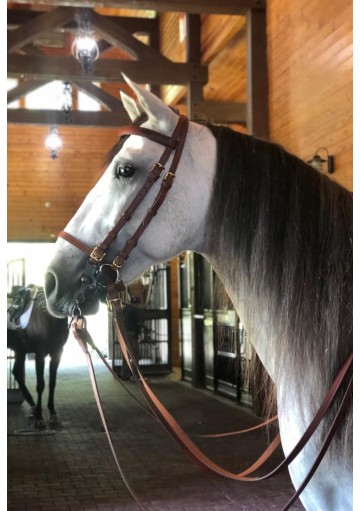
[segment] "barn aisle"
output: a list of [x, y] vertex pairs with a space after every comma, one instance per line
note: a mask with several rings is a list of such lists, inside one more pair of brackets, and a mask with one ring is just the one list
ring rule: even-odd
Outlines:
[[[132, 499], [119, 477], [101, 425], [85, 366], [68, 366], [62, 365], [59, 370], [56, 398], [57, 410], [63, 424], [54, 434], [23, 436], [14, 433], [27, 427], [28, 408], [26, 404], [8, 406], [8, 511], [122, 510], [136, 511], [140, 508]], [[119, 459], [128, 480], [147, 509], [153, 511], [245, 511], [280, 510], [293, 492], [288, 476], [281, 475], [274, 479], [255, 484], [234, 482], [210, 475], [193, 464], [161, 427], [115, 382], [99, 361], [95, 361], [101, 395], [108, 424]], [[197, 434], [233, 430], [254, 425], [257, 419], [233, 403], [201, 390], [196, 390], [172, 377], [151, 377], [148, 383], [188, 433]], [[250, 433], [245, 437], [197, 441], [212, 458], [230, 469], [239, 471], [249, 465], [264, 447], [264, 433]], [[33, 362], [27, 361], [27, 381], [34, 390], [34, 375]], [[137, 394], [136, 384], [130, 382], [126, 385]], [[298, 501], [291, 509], [302, 510]]]

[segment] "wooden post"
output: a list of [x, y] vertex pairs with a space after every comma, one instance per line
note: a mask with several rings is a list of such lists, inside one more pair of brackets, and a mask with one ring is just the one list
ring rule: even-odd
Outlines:
[[[201, 62], [201, 43], [200, 38], [201, 20], [199, 14], [185, 14], [185, 21], [187, 29], [186, 46], [186, 59], [187, 63], [200, 64]], [[196, 117], [194, 111], [194, 105], [203, 101], [203, 83], [199, 82], [189, 82], [187, 85], [187, 110], [189, 119], [196, 120]]]
[[204, 318], [202, 302], [203, 284], [203, 274], [201, 260], [202, 256], [200, 254], [194, 253], [194, 272], [193, 307], [192, 328], [193, 332], [192, 339], [192, 384], [196, 387], [203, 387], [205, 383], [204, 354], [204, 345], [203, 324]]
[[266, 10], [261, 10], [249, 9], [247, 15], [246, 24], [247, 64], [247, 126], [249, 134], [266, 139], [269, 137], [268, 106], [268, 76], [267, 57], [266, 18]]
[[[156, 24], [156, 25], [152, 27], [152, 29], [150, 33], [149, 34], [149, 44], [151, 48], [160, 53], [160, 27], [159, 18], [158, 16], [153, 20]], [[156, 85], [150, 84], [150, 91], [154, 94], [160, 98], [161, 96], [161, 90], [160, 85]]]

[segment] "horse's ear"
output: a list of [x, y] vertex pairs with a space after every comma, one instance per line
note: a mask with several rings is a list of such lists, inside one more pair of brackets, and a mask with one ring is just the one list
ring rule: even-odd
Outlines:
[[165, 130], [172, 130], [177, 121], [177, 117], [175, 113], [158, 98], [150, 92], [140, 87], [129, 79], [126, 75], [123, 75], [125, 80], [134, 92], [136, 95], [140, 108], [148, 115], [149, 119], [154, 121]]
[[138, 105], [133, 98], [132, 98], [120, 90], [120, 94], [123, 105], [129, 116], [132, 122], [133, 122], [138, 118], [140, 117], [141, 113], [141, 111]]

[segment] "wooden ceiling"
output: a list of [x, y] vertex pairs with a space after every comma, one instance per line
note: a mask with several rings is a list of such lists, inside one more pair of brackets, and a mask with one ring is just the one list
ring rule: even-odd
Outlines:
[[[147, 0], [113, 0], [103, 1], [51, 0], [26, 2], [18, 0], [8, 3], [8, 77], [18, 79], [18, 85], [8, 92], [8, 103], [18, 99], [21, 107], [8, 109], [8, 239], [19, 241], [50, 241], [61, 230], [79, 206], [83, 198], [101, 174], [103, 157], [116, 140], [116, 127], [129, 121], [119, 99], [119, 88], [128, 91], [121, 72], [125, 72], [136, 82], [146, 84], [168, 104], [189, 115], [192, 119], [226, 123], [263, 136], [267, 136], [267, 119], [263, 114], [267, 99], [265, 16], [265, 0], [196, 0], [191, 2]], [[25, 108], [27, 94], [53, 79], [72, 83], [74, 104], [69, 123], [61, 110], [33, 110]], [[79, 15], [89, 17], [96, 34], [101, 54], [91, 72], [85, 73], [70, 53]], [[65, 144], [57, 160], [51, 161], [44, 146], [45, 136], [51, 124], [58, 125]], [[80, 90], [102, 104], [99, 112], [76, 111], [76, 95]]]

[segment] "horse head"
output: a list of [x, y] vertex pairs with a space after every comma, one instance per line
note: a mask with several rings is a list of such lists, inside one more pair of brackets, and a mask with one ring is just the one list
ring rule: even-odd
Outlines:
[[[204, 236], [207, 210], [210, 197], [216, 154], [216, 142], [207, 127], [189, 122], [185, 143], [176, 171], [176, 178], [159, 211], [141, 236], [125, 263], [119, 269], [119, 278], [125, 283], [131, 282], [153, 264], [166, 261], [184, 250], [200, 251]], [[104, 173], [65, 228], [66, 233], [88, 246], [94, 247], [104, 239], [143, 187], [150, 170], [164, 152], [164, 144], [136, 133], [121, 138], [111, 151], [111, 160]], [[53, 314], [59, 316], [69, 315], [81, 284], [88, 256], [66, 240], [59, 238], [56, 243], [55, 254], [47, 270], [45, 284], [48, 307]], [[169, 137], [173, 134], [180, 117], [154, 95], [138, 86], [126, 78], [136, 99], [121, 93], [123, 104], [132, 122], [136, 124], [142, 118], [141, 127]], [[111, 263], [142, 222], [157, 196], [161, 187], [163, 178], [171, 167], [175, 150], [171, 153], [160, 178], [156, 181], [109, 246], [101, 263]], [[90, 314], [97, 311], [98, 301], [93, 287], [89, 286], [83, 295], [81, 308], [84, 313]]]

